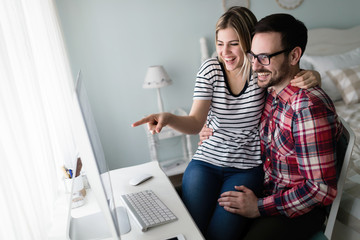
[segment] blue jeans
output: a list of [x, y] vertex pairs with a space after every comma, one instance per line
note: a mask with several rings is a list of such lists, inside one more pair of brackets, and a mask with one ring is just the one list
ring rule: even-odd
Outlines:
[[259, 196], [263, 187], [263, 179], [264, 175], [262, 166], [245, 170], [228, 167], [220, 167], [198, 160], [192, 160], [189, 164], [183, 176], [182, 189], [182, 198], [184, 203], [198, 227], [207, 240], [218, 240], [216, 239], [226, 240], [239, 239], [243, 237], [249, 227], [250, 219], [228, 212], [218, 204], [217, 200], [222, 193], [228, 191], [236, 191], [233, 187], [243, 185], [249, 188], [258, 196]]

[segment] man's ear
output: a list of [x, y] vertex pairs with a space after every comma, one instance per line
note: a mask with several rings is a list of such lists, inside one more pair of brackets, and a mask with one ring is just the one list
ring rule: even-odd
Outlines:
[[297, 65], [300, 60], [301, 55], [302, 51], [300, 47], [295, 47], [289, 54], [289, 58], [291, 66], [292, 65]]

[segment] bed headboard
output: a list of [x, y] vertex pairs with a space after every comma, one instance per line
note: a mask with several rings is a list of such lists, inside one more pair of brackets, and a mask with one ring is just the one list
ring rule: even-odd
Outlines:
[[308, 42], [305, 54], [310, 55], [316, 55], [320, 56], [327, 55], [331, 55], [343, 53], [359, 47], [360, 47], [360, 25], [355, 27], [347, 29], [322, 28], [312, 29], [308, 30]]

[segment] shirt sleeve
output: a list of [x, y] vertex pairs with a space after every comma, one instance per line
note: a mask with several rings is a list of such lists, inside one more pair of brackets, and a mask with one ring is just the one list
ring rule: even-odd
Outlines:
[[323, 205], [323, 206], [331, 204], [336, 196], [336, 170], [335, 166], [336, 152], [336, 141], [339, 127], [336, 113], [331, 109], [326, 108], [323, 104], [316, 104], [295, 113], [292, 122], [292, 132], [298, 169], [294, 176], [304, 179], [299, 183], [275, 194], [258, 200], [258, 206], [261, 215], [276, 215], [281, 214], [290, 217], [295, 217], [308, 212], [316, 206]]
[[194, 91], [193, 98], [193, 100], [211, 100], [213, 95], [213, 83], [215, 78], [216, 78], [213, 73], [215, 71], [214, 69], [214, 65], [217, 66], [218, 64], [216, 60], [217, 59], [208, 59], [200, 68], [200, 69], [197, 74]]

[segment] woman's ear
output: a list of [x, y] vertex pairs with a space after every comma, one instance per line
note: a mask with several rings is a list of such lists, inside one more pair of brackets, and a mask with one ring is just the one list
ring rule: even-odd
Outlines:
[[289, 54], [289, 58], [291, 65], [295, 65], [299, 62], [301, 57], [302, 51], [300, 47], [295, 47]]

